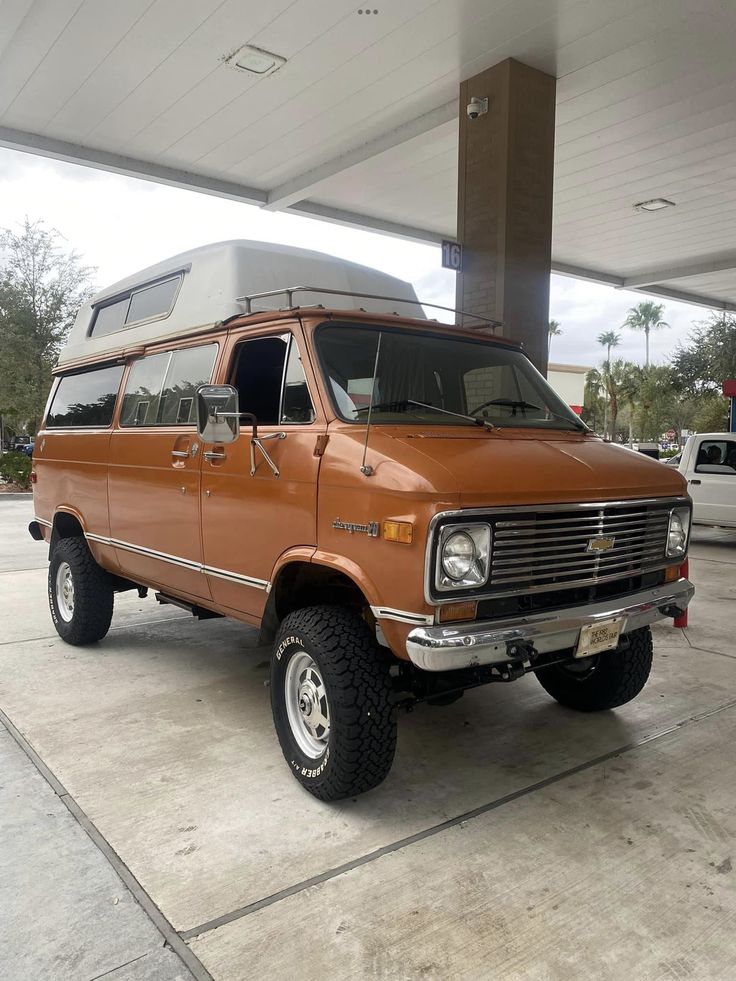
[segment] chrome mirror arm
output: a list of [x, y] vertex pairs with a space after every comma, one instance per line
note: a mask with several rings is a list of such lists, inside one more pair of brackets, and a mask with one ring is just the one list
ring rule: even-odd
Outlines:
[[251, 439], [250, 445], [251, 467], [251, 476], [254, 476], [256, 472], [255, 448], [258, 448], [272, 471], [275, 478], [280, 478], [280, 471], [268, 453], [263, 445], [263, 441], [271, 439], [276, 439], [280, 440], [286, 438], [286, 432], [276, 432], [260, 437], [254, 435]]

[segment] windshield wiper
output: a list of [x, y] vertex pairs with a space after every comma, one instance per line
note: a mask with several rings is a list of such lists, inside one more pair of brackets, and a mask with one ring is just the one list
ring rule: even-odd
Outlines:
[[589, 429], [584, 422], [576, 418], [572, 419], [562, 414], [558, 413], [546, 406], [542, 407], [524, 400], [517, 400], [502, 398], [498, 398], [489, 401], [484, 404], [485, 406], [496, 405], [516, 409], [518, 408], [524, 411], [528, 409], [544, 412], [562, 421], [564, 421], [574, 426], [581, 431], [586, 431]]
[[[372, 407], [373, 411], [398, 411], [409, 406], [416, 406], [457, 418], [463, 419], [476, 425], [487, 427], [489, 429], [495, 428], [495, 424], [476, 416], [472, 416], [454, 412], [440, 407], [421, 402], [411, 399], [404, 399], [391, 402], [375, 403]], [[356, 409], [356, 414], [367, 412], [369, 408], [367, 405]], [[415, 412], [411, 414], [421, 418]]]
[[416, 401], [411, 399], [406, 401], [411, 404], [419, 406], [445, 414], [470, 421], [477, 425], [485, 426], [489, 429], [495, 428], [495, 424], [480, 417], [457, 413], [450, 410]]

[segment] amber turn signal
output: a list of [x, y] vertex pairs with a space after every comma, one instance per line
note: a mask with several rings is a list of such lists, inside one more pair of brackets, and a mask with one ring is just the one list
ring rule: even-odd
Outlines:
[[670, 582], [675, 581], [680, 578], [681, 572], [681, 566], [671, 566], [666, 569], [665, 574], [665, 582]]
[[383, 522], [382, 531], [385, 540], [407, 544], [411, 544], [413, 540], [413, 523], [401, 521], [387, 520]]
[[440, 607], [439, 614], [439, 622], [443, 623], [457, 621], [475, 620], [477, 610], [477, 603], [474, 601], [466, 601], [464, 602], [452, 603]]

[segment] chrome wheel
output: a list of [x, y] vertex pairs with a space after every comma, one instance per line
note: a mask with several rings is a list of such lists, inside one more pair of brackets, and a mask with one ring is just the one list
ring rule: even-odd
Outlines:
[[313, 659], [305, 651], [299, 651], [293, 655], [288, 664], [284, 680], [286, 709], [291, 730], [300, 750], [308, 757], [316, 759], [323, 755], [329, 741], [330, 723], [329, 706], [325, 684], [318, 668]]
[[56, 601], [59, 614], [65, 622], [71, 622], [74, 614], [74, 584], [70, 565], [66, 562], [61, 562], [57, 570], [56, 577]]

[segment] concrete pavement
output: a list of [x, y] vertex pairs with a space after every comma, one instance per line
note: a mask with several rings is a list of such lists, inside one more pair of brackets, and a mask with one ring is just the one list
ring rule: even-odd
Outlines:
[[[0, 706], [22, 742], [63, 785], [69, 821], [78, 812], [100, 840], [83, 839], [104, 865], [104, 849], [117, 861], [107, 872], [127, 876], [143, 908], [122, 890], [157, 939], [140, 959], [166, 956], [160, 968], [223, 979], [344, 978], [731, 978], [736, 952], [734, 737], [736, 728], [736, 648], [731, 620], [736, 582], [736, 533], [696, 529], [691, 571], [699, 589], [687, 631], [658, 626], [653, 678], [638, 700], [614, 712], [588, 716], [566, 711], [551, 701], [533, 678], [476, 691], [446, 709], [425, 707], [401, 719], [396, 764], [385, 785], [358, 800], [325, 806], [301, 790], [287, 771], [273, 732], [266, 681], [268, 656], [251, 628], [220, 620], [197, 622], [176, 610], [126, 593], [117, 599], [113, 630], [93, 648], [69, 648], [53, 633], [45, 598], [46, 547], [27, 538], [28, 502], [0, 500]], [[83, 872], [85, 857], [68, 845], [62, 826], [36, 834], [39, 849], [50, 840], [80, 868], [79, 881], [108, 913], [106, 887]], [[62, 948], [65, 912], [69, 938], [80, 936], [70, 900], [38, 915], [37, 934], [50, 937], [47, 949]], [[36, 976], [91, 981], [98, 963], [67, 961], [67, 971], [44, 975], [48, 961], [40, 959], [37, 976], [25, 966], [17, 981]], [[27, 935], [12, 920], [6, 941], [19, 957], [35, 956]], [[131, 938], [123, 957], [147, 943], [141, 924], [132, 922], [116, 935]], [[12, 835], [0, 828], [0, 852], [10, 867], [17, 857]], [[20, 899], [27, 882], [16, 873], [10, 888]], [[165, 937], [189, 961], [163, 946]], [[41, 791], [28, 783], [28, 800]]]

